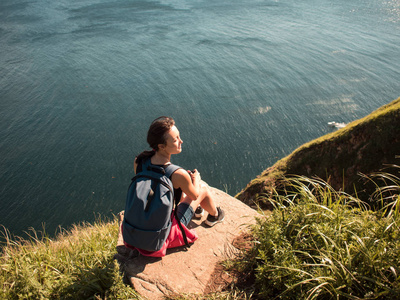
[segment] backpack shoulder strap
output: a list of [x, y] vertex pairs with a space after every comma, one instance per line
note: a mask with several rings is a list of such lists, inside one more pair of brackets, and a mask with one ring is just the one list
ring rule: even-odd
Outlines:
[[[187, 248], [191, 246], [190, 245], [187, 239], [187, 237], [184, 229], [177, 215], [177, 209], [179, 202], [179, 198], [178, 201], [175, 201], [174, 214], [176, 220], [181, 231], [183, 239]], [[167, 175], [169, 179], [175, 171], [179, 169], [181, 169], [181, 167], [173, 164], [171, 164], [166, 167], [165, 166], [166, 177]]]
[[172, 174], [177, 170], [182, 168], [181, 167], [173, 164], [171, 164], [165, 167], [165, 175], [169, 178], [171, 178]]
[[165, 171], [163, 167], [157, 166], [153, 166], [151, 163], [151, 159], [149, 158], [138, 163], [136, 170], [136, 174], [143, 172], [145, 172], [148, 170], [152, 170], [160, 173], [165, 175]]
[[[182, 167], [172, 164], [170, 164], [163, 168], [165, 171], [165, 175], [169, 178], [171, 178], [172, 174], [177, 170], [181, 168]], [[147, 170], [150, 165], [151, 167], [151, 160], [149, 159], [145, 159], [145, 160], [139, 163], [137, 167], [136, 174], [141, 172]], [[160, 168], [155, 168], [158, 169]]]

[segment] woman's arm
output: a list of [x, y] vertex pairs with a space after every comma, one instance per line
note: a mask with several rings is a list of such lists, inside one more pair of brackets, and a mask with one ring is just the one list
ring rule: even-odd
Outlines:
[[196, 170], [192, 171], [194, 172], [183, 170], [185, 169], [178, 169], [178, 170], [174, 172], [171, 178], [171, 180], [175, 189], [179, 188], [188, 196], [193, 200], [197, 199], [200, 193], [200, 184], [201, 180], [200, 173]]

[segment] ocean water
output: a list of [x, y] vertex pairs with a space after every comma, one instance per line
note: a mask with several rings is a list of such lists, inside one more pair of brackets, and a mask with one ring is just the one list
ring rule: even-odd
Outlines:
[[111, 216], [124, 208], [126, 191], [133, 173], [133, 159], [140, 151], [147, 149], [146, 132], [151, 121], [162, 114], [174, 117], [183, 139], [183, 152], [173, 158], [173, 162], [189, 169], [197, 168], [208, 183], [233, 195], [240, 191], [251, 179], [302, 144], [332, 131], [327, 125], [328, 121], [350, 122], [366, 115], [400, 96], [400, 0], [303, 0], [75, 0], [0, 0], [0, 223], [14, 234], [21, 235], [31, 227], [53, 234], [59, 226], [67, 228], [73, 223], [85, 221], [92, 222], [98, 215]]

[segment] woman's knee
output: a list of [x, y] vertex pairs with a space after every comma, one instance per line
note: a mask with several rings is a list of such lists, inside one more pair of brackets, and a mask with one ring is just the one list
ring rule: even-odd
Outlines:
[[201, 202], [202, 201], [207, 198], [211, 198], [211, 195], [208, 185], [202, 185], [200, 189], [200, 193], [199, 198], [201, 198]]

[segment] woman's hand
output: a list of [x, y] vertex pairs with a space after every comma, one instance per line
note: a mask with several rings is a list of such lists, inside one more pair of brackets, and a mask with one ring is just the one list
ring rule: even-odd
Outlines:
[[194, 171], [190, 171], [189, 169], [188, 173], [190, 174], [193, 184], [194, 184], [201, 181], [201, 177], [200, 174], [197, 169], [192, 170]]

